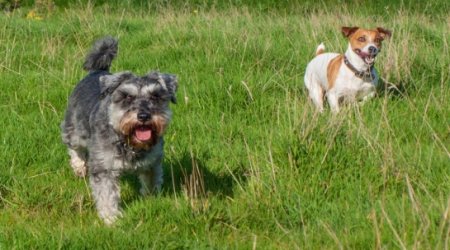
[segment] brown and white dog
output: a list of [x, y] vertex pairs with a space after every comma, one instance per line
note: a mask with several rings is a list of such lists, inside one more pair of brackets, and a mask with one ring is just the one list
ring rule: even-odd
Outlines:
[[339, 112], [339, 106], [341, 102], [364, 101], [375, 95], [378, 76], [373, 66], [376, 58], [381, 49], [381, 44], [384, 39], [391, 37], [391, 31], [379, 27], [372, 30], [363, 29], [358, 27], [342, 27], [342, 33], [349, 41], [348, 49], [344, 54], [332, 53], [324, 53], [325, 47], [322, 42], [316, 49], [316, 56], [307, 66], [304, 79], [306, 87], [313, 102], [321, 113], [323, 110], [323, 99], [326, 97], [332, 111]]

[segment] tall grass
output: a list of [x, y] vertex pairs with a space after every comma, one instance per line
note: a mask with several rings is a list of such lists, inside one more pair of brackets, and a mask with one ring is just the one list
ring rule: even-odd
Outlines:
[[[224, 8], [170, 6], [155, 12], [137, 8], [121, 9], [109, 4], [95, 7], [91, 4], [56, 10], [41, 20], [25, 19], [26, 8], [0, 17], [1, 130], [0, 175], [0, 248], [337, 248], [448, 248], [450, 233], [450, 135], [449, 40], [450, 16], [442, 8], [420, 13], [412, 2], [397, 8], [376, 8], [376, 3], [338, 7], [331, 6], [325, 2], [307, 3], [314, 11], [306, 11], [303, 5], [290, 3], [290, 11], [272, 8], [260, 10], [248, 6], [234, 5]], [[85, 73], [81, 70], [83, 59], [93, 41], [107, 33], [120, 38], [118, 59], [113, 63], [113, 71], [129, 70], [142, 74], [154, 69], [177, 74], [179, 78], [178, 104], [173, 106], [174, 118], [166, 135], [165, 184], [161, 195], [142, 198], [138, 195], [135, 177], [126, 175], [121, 182], [124, 216], [113, 228], [105, 227], [97, 217], [87, 181], [73, 177], [65, 148], [60, 142], [59, 127], [70, 92]], [[328, 112], [318, 115], [307, 99], [303, 86], [303, 73], [318, 44], [324, 41], [328, 51], [343, 52], [347, 46], [339, 31], [340, 25], [380, 26], [392, 29], [394, 36], [386, 42], [376, 66], [384, 81], [378, 97], [362, 106], [347, 106], [337, 117]], [[430, 6], [448, 6], [447, 2], [433, 1]]]

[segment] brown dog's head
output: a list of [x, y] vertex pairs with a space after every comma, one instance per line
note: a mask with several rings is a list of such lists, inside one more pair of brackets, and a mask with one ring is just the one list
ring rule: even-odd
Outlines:
[[348, 38], [351, 48], [366, 64], [371, 65], [375, 62], [375, 59], [378, 53], [380, 52], [383, 40], [387, 38], [391, 37], [391, 31], [380, 27], [372, 30], [363, 29], [358, 27], [342, 27], [342, 32], [344, 36]]

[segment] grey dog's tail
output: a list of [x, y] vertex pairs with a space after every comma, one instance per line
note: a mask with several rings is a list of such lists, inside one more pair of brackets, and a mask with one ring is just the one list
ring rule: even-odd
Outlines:
[[118, 47], [118, 41], [112, 37], [108, 36], [99, 40], [95, 42], [90, 52], [87, 56], [83, 66], [83, 70], [89, 71], [102, 70], [109, 71], [111, 64], [117, 53]]

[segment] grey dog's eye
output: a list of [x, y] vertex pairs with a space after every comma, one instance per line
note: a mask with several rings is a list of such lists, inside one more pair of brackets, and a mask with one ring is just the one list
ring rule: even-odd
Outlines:
[[134, 100], [134, 96], [132, 95], [130, 95], [126, 93], [122, 92], [121, 94], [120, 92], [120, 95], [118, 99], [120, 99], [117, 101], [132, 102]]
[[155, 95], [151, 95], [150, 98], [152, 101], [156, 101], [162, 98], [161, 97], [159, 94], [153, 94]]
[[134, 96], [126, 94], [125, 94], [123, 98], [125, 101], [130, 102], [134, 100]]

